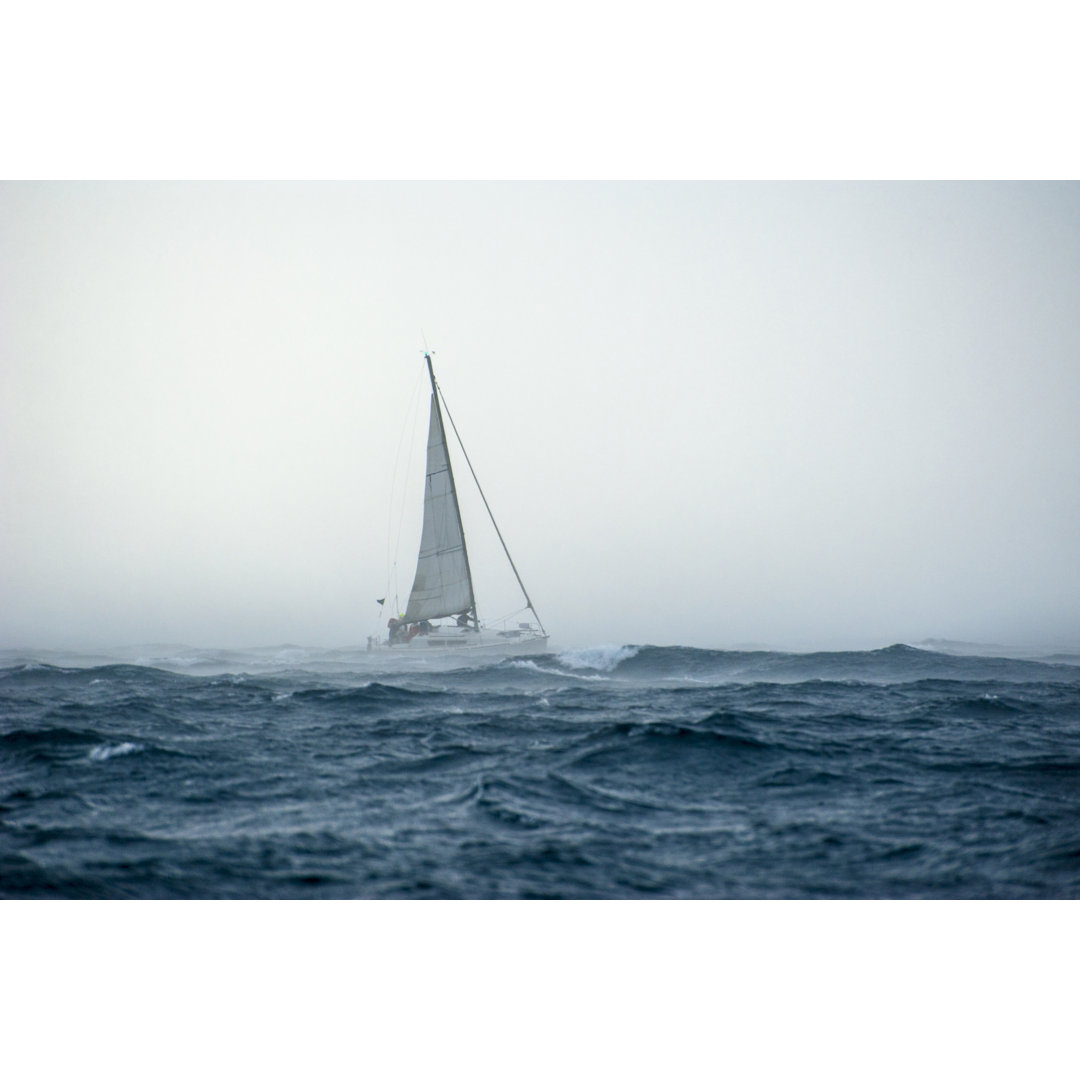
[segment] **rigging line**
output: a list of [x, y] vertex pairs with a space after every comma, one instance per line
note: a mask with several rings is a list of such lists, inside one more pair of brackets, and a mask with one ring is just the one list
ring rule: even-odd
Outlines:
[[547, 634], [537, 612], [533, 605], [499, 528], [472, 465], [442, 391], [438, 386], [438, 393], [471, 474], [479, 492], [484, 505], [523, 594], [527, 607], [535, 617], [542, 633]]
[[521, 607], [505, 614], [492, 621], [492, 622], [506, 625], [510, 620], [515, 618], [523, 612], [530, 610], [528, 607]]

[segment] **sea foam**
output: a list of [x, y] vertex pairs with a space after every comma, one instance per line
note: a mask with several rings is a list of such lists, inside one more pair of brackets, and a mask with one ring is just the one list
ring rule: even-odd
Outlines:
[[557, 658], [560, 663], [571, 669], [589, 668], [599, 671], [611, 671], [621, 663], [637, 655], [639, 648], [635, 646], [609, 644], [589, 648], [565, 651], [558, 654]]
[[103, 761], [116, 756], [122, 756], [143, 749], [140, 744], [133, 742], [124, 742], [117, 745], [106, 745], [98, 746], [90, 751], [89, 758], [94, 761]]

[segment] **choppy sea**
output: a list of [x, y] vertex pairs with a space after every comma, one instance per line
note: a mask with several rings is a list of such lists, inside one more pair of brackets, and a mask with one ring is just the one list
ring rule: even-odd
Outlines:
[[1080, 663], [1076, 657], [1029, 660], [956, 655], [899, 645], [877, 651], [805, 654], [715, 651], [681, 647], [608, 646], [457, 668], [412, 659], [383, 671], [362, 651], [282, 648], [237, 652], [166, 649], [117, 657], [0, 653], [0, 896], [7, 898], [794, 898], [1074, 898], [1080, 896]]

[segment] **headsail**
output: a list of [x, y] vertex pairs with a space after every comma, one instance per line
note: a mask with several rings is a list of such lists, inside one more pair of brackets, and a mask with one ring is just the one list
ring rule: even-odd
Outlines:
[[433, 391], [429, 429], [422, 534], [417, 569], [404, 620], [410, 622], [456, 615], [474, 612], [475, 602], [460, 514], [438, 401]]

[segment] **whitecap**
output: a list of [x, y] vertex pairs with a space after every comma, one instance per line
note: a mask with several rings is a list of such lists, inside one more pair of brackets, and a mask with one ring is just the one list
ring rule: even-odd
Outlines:
[[554, 676], [559, 678], [586, 681], [610, 681], [608, 676], [600, 674], [589, 675], [576, 673], [571, 671], [561, 671], [554, 668], [540, 666], [530, 660], [510, 660], [510, 665], [517, 668], [533, 670], [548, 676]]
[[103, 761], [115, 756], [122, 756], [142, 749], [142, 745], [132, 742], [124, 742], [117, 745], [104, 745], [96, 747], [90, 751], [89, 758], [94, 761]]
[[600, 671], [610, 671], [624, 661], [637, 655], [640, 647], [608, 644], [586, 649], [569, 650], [558, 654], [557, 658], [560, 663], [572, 669], [589, 668]]

